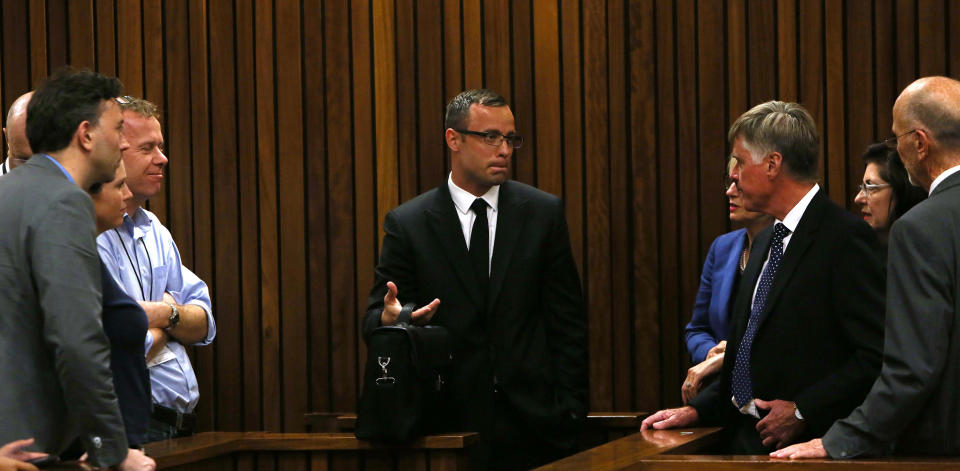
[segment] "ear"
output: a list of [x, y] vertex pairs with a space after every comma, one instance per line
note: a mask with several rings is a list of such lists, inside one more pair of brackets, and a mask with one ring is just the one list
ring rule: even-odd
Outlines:
[[771, 152], [764, 158], [765, 162], [765, 166], [764, 168], [767, 175], [771, 180], [775, 179], [782, 171], [783, 159], [782, 155], [778, 152]]
[[89, 121], [82, 121], [78, 127], [75, 134], [75, 139], [82, 149], [88, 152], [92, 151], [93, 145], [93, 133], [95, 129]]
[[931, 136], [927, 130], [918, 128], [915, 132], [916, 134], [916, 138], [915, 143], [910, 144], [914, 146], [918, 161], [923, 161], [929, 154], [933, 143]]
[[459, 149], [461, 142], [459, 134], [451, 128], [447, 128], [445, 132], [445, 140], [449, 149], [452, 151], [459, 151]]

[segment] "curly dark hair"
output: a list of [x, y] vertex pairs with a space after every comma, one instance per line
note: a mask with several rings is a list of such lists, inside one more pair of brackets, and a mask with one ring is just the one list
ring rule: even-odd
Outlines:
[[122, 95], [123, 85], [117, 78], [105, 76], [87, 69], [77, 70], [68, 67], [59, 70], [36, 90], [28, 105], [26, 131], [31, 148], [36, 153], [47, 153], [59, 151], [67, 147], [80, 124], [86, 120], [96, 126], [103, 109], [103, 102]]
[[873, 163], [877, 165], [881, 178], [889, 184], [892, 190], [892, 196], [889, 211], [889, 224], [891, 225], [899, 218], [915, 205], [927, 197], [926, 192], [921, 188], [911, 184], [905, 167], [897, 151], [883, 143], [876, 143], [869, 146], [862, 156], [866, 165]]

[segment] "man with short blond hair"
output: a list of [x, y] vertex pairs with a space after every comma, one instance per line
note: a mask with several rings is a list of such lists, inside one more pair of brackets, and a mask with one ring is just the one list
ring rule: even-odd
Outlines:
[[199, 399], [199, 390], [195, 373], [184, 345], [208, 345], [217, 334], [207, 285], [182, 263], [179, 251], [169, 231], [153, 213], [144, 208], [146, 201], [162, 189], [167, 158], [163, 151], [164, 141], [160, 125], [158, 107], [147, 100], [127, 96], [122, 98], [124, 133], [131, 146], [122, 153], [127, 175], [126, 183], [133, 195], [127, 202], [127, 213], [120, 227], [105, 232], [98, 237], [98, 246], [102, 260], [113, 277], [129, 296], [139, 301], [147, 315], [149, 329], [145, 343], [152, 390], [153, 412], [146, 436], [147, 442], [192, 434], [196, 426], [196, 417], [193, 412]]

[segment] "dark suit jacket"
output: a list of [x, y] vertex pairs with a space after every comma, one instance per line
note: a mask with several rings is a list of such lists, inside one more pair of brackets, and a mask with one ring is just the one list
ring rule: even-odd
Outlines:
[[[387, 280], [397, 283], [400, 302], [422, 306], [439, 297], [441, 304], [431, 323], [447, 327], [455, 344], [455, 365], [448, 382], [453, 403], [447, 413], [451, 430], [488, 431], [492, 414], [494, 379], [510, 403], [544, 437], [569, 446], [573, 440], [573, 422], [586, 415], [588, 395], [587, 360], [587, 327], [578, 274], [572, 256], [562, 202], [556, 197], [519, 182], [508, 181], [500, 186], [497, 222], [488, 293], [478, 292], [461, 226], [446, 183], [395, 208], [385, 217], [383, 246], [364, 322], [364, 336], [379, 326]], [[479, 308], [486, 296], [486, 313]]]
[[960, 314], [960, 172], [948, 177], [935, 188], [930, 197], [913, 208], [893, 224], [889, 240], [886, 331], [882, 371], [866, 399], [850, 416], [836, 423], [823, 438], [823, 445], [833, 458], [847, 458], [865, 455], [882, 455], [892, 452], [903, 455], [960, 455]]
[[79, 437], [93, 464], [105, 466], [119, 464], [127, 454], [127, 444], [109, 367], [109, 345], [101, 325], [101, 290], [100, 263], [95, 241], [94, 213], [92, 201], [86, 193], [68, 180], [54, 162], [39, 153], [0, 181], [0, 359], [0, 444], [21, 438], [36, 437], [35, 449], [58, 455]]
[[101, 261], [101, 273], [103, 308], [102, 321], [104, 330], [110, 342], [110, 367], [113, 374], [114, 384], [125, 428], [128, 443], [132, 448], [144, 443], [152, 408], [150, 380], [145, 360], [144, 340], [148, 329], [148, 321], [145, 313], [140, 305], [124, 292]]
[[705, 360], [708, 351], [729, 336], [730, 301], [737, 294], [733, 292], [738, 274], [738, 265], [747, 237], [745, 228], [718, 236], [712, 244], [704, 263], [691, 320], [686, 327], [686, 340], [688, 349], [695, 364]]
[[[765, 400], [781, 399], [795, 402], [806, 422], [805, 439], [821, 436], [834, 421], [845, 416], [861, 402], [879, 371], [883, 333], [883, 280], [875, 234], [864, 222], [834, 204], [820, 190], [815, 195], [803, 215], [786, 249], [767, 301], [752, 347], [751, 372], [754, 397]], [[717, 387], [708, 388], [692, 401], [704, 424], [744, 423], [731, 401], [731, 377], [735, 359], [749, 318], [753, 292], [769, 250], [772, 227], [758, 234], [740, 286], [734, 310], [734, 326], [727, 348], [728, 355]]]

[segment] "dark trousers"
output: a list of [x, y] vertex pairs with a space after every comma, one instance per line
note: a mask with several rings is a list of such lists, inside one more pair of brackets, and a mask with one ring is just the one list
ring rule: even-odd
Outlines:
[[728, 429], [727, 442], [726, 451], [731, 454], [746, 455], [765, 455], [775, 450], [771, 447], [763, 447], [759, 434], [756, 429], [756, 425], [760, 420], [751, 416], [737, 413], [738, 416]]
[[174, 438], [178, 438], [192, 435], [192, 432], [184, 430], [179, 430], [175, 427], [169, 425], [152, 418], [150, 418], [144, 438], [144, 443], [154, 442]]
[[575, 446], [565, 447], [558, 446], [555, 442], [545, 439], [543, 432], [528, 421], [526, 414], [521, 413], [502, 393], [497, 392], [493, 394], [493, 412], [487, 421], [486, 432], [481, 431], [480, 443], [471, 455], [470, 469], [500, 471], [529, 470], [560, 459], [576, 452]]

